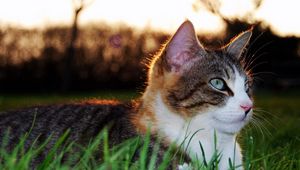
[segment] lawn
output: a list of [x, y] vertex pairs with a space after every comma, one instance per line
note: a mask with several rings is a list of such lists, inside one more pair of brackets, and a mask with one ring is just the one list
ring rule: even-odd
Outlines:
[[84, 100], [89, 99], [116, 99], [124, 101], [130, 100], [135, 98], [139, 95], [136, 92], [128, 90], [116, 90], [112, 91], [110, 90], [106, 90], [106, 91], [79, 93], [66, 94], [54, 93], [46, 94], [48, 93], [36, 94], [7, 94], [1, 95], [0, 93], [0, 111], [15, 109], [22, 108], [30, 106], [43, 105], [60, 103], [71, 102], [75, 102]]
[[[276, 169], [280, 170], [291, 169], [300, 169], [300, 90], [291, 90], [289, 91], [257, 91], [255, 97], [255, 102], [256, 108], [254, 122], [245, 128], [239, 136], [239, 140], [242, 146], [245, 157], [246, 157], [244, 161], [247, 169]], [[53, 94], [46, 94], [30, 95], [26, 94], [20, 95], [0, 95], [0, 110], [7, 110], [34, 105], [41, 105], [84, 100], [88, 98], [129, 100], [135, 98], [139, 95], [132, 91], [102, 91], [104, 92], [84, 93], [79, 93], [67, 95]], [[127, 168], [131, 169], [133, 167], [128, 165]], [[12, 169], [16, 169], [12, 163]], [[79, 170], [83, 167], [79, 166]], [[125, 166], [124, 164], [119, 167]], [[129, 142], [131, 146], [133, 144]], [[56, 165], [55, 167], [61, 167]]]

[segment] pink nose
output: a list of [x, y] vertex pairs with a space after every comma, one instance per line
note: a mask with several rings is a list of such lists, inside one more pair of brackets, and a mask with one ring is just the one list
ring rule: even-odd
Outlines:
[[251, 110], [250, 109], [254, 106], [251, 104], [248, 104], [244, 105], [240, 105], [241, 108], [245, 111]]

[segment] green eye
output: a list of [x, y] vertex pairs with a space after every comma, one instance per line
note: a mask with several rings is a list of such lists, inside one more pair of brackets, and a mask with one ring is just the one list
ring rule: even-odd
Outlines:
[[216, 78], [217, 79], [214, 79], [210, 80], [210, 84], [215, 88], [218, 90], [221, 90], [222, 91], [226, 89], [225, 83], [224, 80]]

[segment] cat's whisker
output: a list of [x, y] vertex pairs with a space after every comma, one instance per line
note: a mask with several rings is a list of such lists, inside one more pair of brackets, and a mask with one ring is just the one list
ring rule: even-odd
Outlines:
[[256, 82], [264, 82], [265, 80], [259, 77], [253, 77], [253, 81]]
[[251, 122], [251, 124], [253, 124], [255, 128], [256, 129], [264, 136], [266, 135], [271, 136], [272, 136], [272, 135], [268, 128], [266, 128], [262, 120], [263, 119], [256, 118], [258, 117], [253, 116]]
[[272, 41], [270, 41], [265, 43], [257, 49], [253, 54], [255, 55], [263, 49], [272, 43], [274, 42]]
[[[261, 38], [264, 33], [265, 32], [261, 32], [258, 36], [256, 36], [254, 40], [250, 43], [247, 49], [251, 49], [256, 42], [257, 42], [259, 38]], [[245, 56], [247, 56], [249, 52], [249, 50], [247, 50], [245, 54]]]
[[257, 121], [257, 120], [253, 118], [250, 123], [250, 127], [251, 125], [254, 129], [255, 130], [259, 132], [264, 138], [265, 134], [261, 128], [259, 121]]
[[256, 56], [257, 55], [252, 55], [250, 59], [248, 67], [247, 66], [246, 70], [251, 70], [253, 68], [252, 65], [253, 64], [259, 59], [264, 56], [268, 54], [267, 52], [264, 52], [260, 54]]
[[244, 60], [245, 66], [244, 64], [244, 69], [247, 71], [251, 70], [250, 67], [253, 62], [258, 59], [258, 57], [254, 57], [254, 56], [253, 54], [250, 58], [246, 58], [245, 56]]
[[272, 43], [272, 41], [268, 41], [270, 42], [267, 42], [261, 46], [255, 51], [254, 52], [251, 56], [250, 58], [252, 58], [252, 57], [257, 55], [258, 51], [259, 52], [264, 48]]
[[259, 120], [261, 123], [262, 128], [266, 129], [268, 131], [270, 130], [263, 125], [266, 125], [274, 129], [276, 128], [272, 122], [271, 124], [271, 121], [269, 117], [265, 117], [264, 115], [259, 113], [256, 111], [256, 114], [253, 115], [254, 119]]
[[266, 124], [272, 127], [274, 127], [274, 126], [269, 119], [270, 118], [267, 118], [262, 115], [258, 113], [257, 113], [253, 115], [253, 119], [254, 117], [255, 119], [260, 121], [261, 122]]
[[275, 114], [268, 111], [264, 110], [260, 108], [254, 108], [255, 113], [256, 112], [259, 112], [264, 114], [268, 114], [268, 115], [278, 119], [280, 120], [279, 117], [275, 116], [279, 114]]
[[261, 62], [254, 65], [251, 69], [252, 70], [253, 70], [259, 66], [265, 64], [269, 63], [265, 61], [266, 62]]
[[[280, 121], [281, 120], [277, 115], [279, 114], [273, 114], [267, 111], [261, 110], [255, 110], [255, 112], [259, 113], [255, 115], [257, 116], [261, 116], [261, 118], [267, 121], [272, 118], [276, 119], [276, 121]], [[266, 113], [268, 116], [269, 117], [265, 117]], [[270, 125], [272, 125], [271, 123]]]
[[253, 69], [252, 65], [261, 57], [268, 54], [269, 53], [264, 52], [266, 53], [263, 53], [259, 55], [254, 57], [254, 55], [252, 56], [249, 62], [250, 63], [246, 65], [248, 66], [244, 69], [246, 70], [253, 70]]
[[[268, 42], [263, 45], [254, 52], [251, 56], [252, 57], [248, 57], [248, 50], [245, 56], [245, 59], [249, 58], [251, 59], [247, 62], [245, 63], [249, 63], [251, 64], [246, 64], [245, 70], [251, 70], [251, 66], [249, 66], [253, 64], [251, 63], [253, 63], [258, 59], [265, 55], [267, 53], [263, 53], [257, 56], [256, 56], [258, 52], [259, 52], [268, 45], [272, 43], [272, 41]], [[256, 38], [255, 42], [257, 40]]]
[[258, 75], [265, 74], [274, 75], [272, 76], [277, 76], [277, 74], [273, 72], [256, 72], [249, 75], [253, 77], [254, 77]]
[[252, 117], [249, 124], [248, 123], [247, 130], [249, 130], [253, 129], [258, 131], [261, 132], [260, 126], [257, 124], [259, 124], [256, 119]]

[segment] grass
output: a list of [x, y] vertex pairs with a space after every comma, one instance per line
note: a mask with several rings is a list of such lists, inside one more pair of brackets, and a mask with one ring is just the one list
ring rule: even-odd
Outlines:
[[[271, 91], [257, 91], [255, 98], [256, 111], [254, 122], [245, 128], [239, 136], [239, 143], [241, 143], [243, 150], [245, 169], [288, 170], [300, 169], [300, 96], [300, 90], [294, 90], [292, 91], [277, 92]], [[107, 130], [100, 134], [98, 138], [91, 142], [89, 146], [82, 148], [82, 152], [79, 152], [77, 156], [80, 160], [72, 169], [154, 169], [154, 163], [157, 155], [153, 154], [150, 159], [150, 164], [145, 163], [148, 146], [146, 140], [142, 146], [138, 139], [129, 140], [119, 146], [115, 146], [112, 150], [108, 150]], [[129, 100], [139, 96], [135, 93], [130, 91], [116, 91], [112, 92], [100, 92], [80, 94], [64, 95], [55, 94], [33, 95], [0, 95], [0, 110], [6, 110], [29, 106], [39, 104], [48, 104], [75, 101], [90, 98], [98, 98], [100, 99], [115, 98], [123, 100]], [[24, 169], [28, 168], [30, 160], [44, 147], [37, 148], [33, 148], [26, 152], [22, 151], [22, 141], [19, 146], [13, 152], [8, 153], [1, 149], [0, 154], [0, 169]], [[63, 148], [61, 153], [56, 152], [61, 146], [59, 141], [57, 145], [41, 165], [37, 169], [70, 169], [71, 163], [60, 164], [63, 154], [70, 152], [75, 144], [71, 143]], [[104, 159], [96, 162], [92, 155], [96, 152], [101, 142], [104, 152]], [[142, 149], [142, 155], [139, 160], [134, 163], [130, 162], [132, 155], [139, 145]], [[214, 164], [208, 161], [208, 165], [197, 165], [203, 169], [210, 169]], [[168, 162], [164, 162], [160, 167], [163, 169]], [[166, 155], [167, 161], [170, 159]]]
[[107, 91], [92, 92], [86, 93], [82, 93], [64, 94], [64, 95], [57, 93], [53, 93], [49, 94], [45, 93], [41, 94], [6, 94], [0, 95], [0, 111], [15, 109], [22, 108], [35, 105], [43, 105], [60, 103], [69, 102], [74, 102], [92, 98], [95, 99], [116, 99], [124, 101], [126, 100], [130, 100], [135, 98], [139, 95], [136, 92], [127, 90], [119, 90], [111, 91], [107, 90]]

